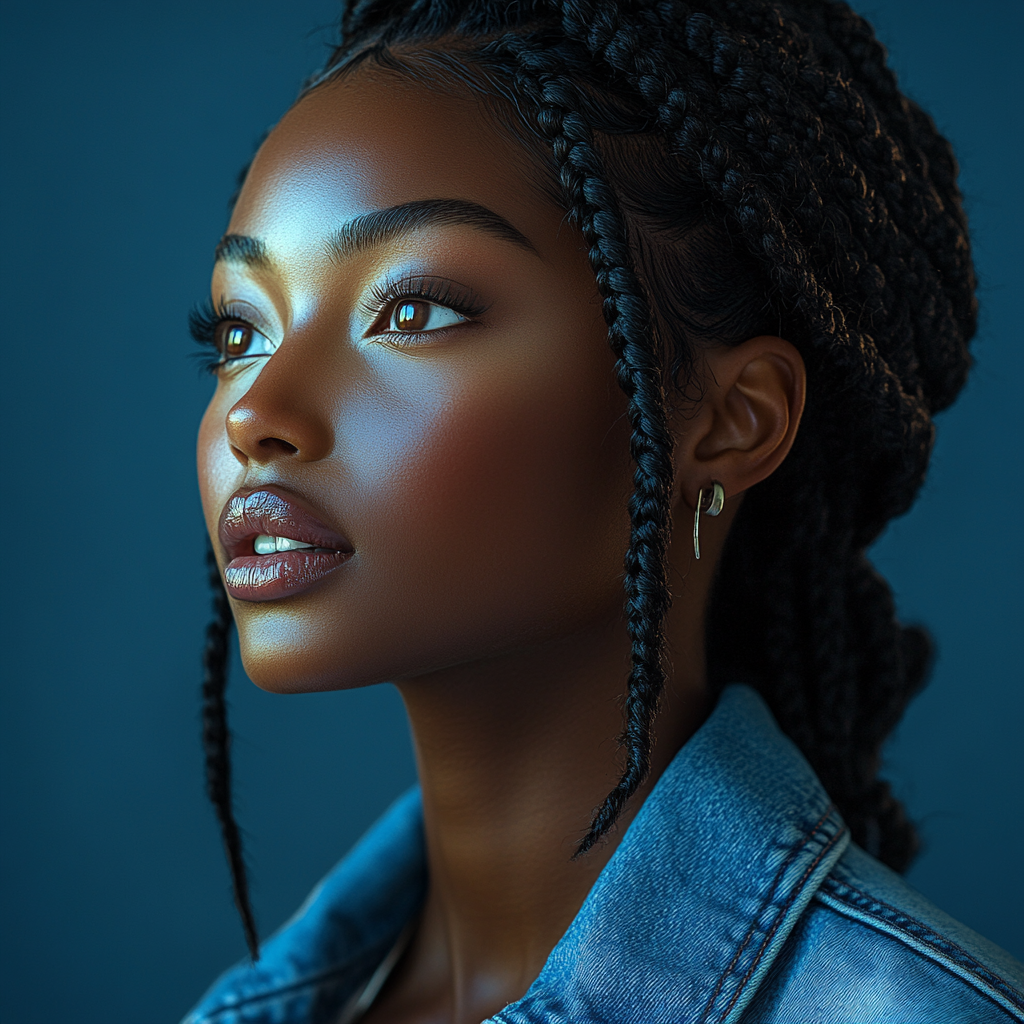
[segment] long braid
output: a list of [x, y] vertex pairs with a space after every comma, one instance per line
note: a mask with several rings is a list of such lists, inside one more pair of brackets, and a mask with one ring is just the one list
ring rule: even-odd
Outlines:
[[213, 618], [207, 627], [203, 661], [204, 674], [202, 688], [202, 737], [205, 759], [207, 793], [216, 811], [228, 860], [233, 886], [234, 900], [242, 921], [247, 947], [254, 962], [259, 956], [259, 939], [250, 899], [240, 831], [233, 813], [231, 784], [230, 743], [225, 695], [228, 667], [229, 639], [233, 621], [229, 603], [212, 549], [208, 545], [206, 558], [209, 584], [212, 592]]
[[628, 415], [631, 426], [630, 450], [635, 466], [629, 509], [631, 532], [625, 563], [626, 620], [631, 638], [631, 669], [625, 694], [623, 744], [625, 765], [619, 782], [596, 811], [588, 831], [577, 847], [577, 856], [586, 852], [611, 828], [629, 799], [650, 772], [651, 726], [664, 685], [663, 652], [663, 622], [670, 603], [666, 568], [672, 477], [672, 440], [667, 427], [662, 365], [654, 346], [648, 304], [632, 268], [619, 205], [603, 174], [590, 130], [580, 113], [576, 87], [561, 73], [558, 55], [514, 35], [500, 39], [488, 49], [488, 55], [512, 54], [517, 62], [516, 85], [536, 102], [539, 129], [551, 142], [572, 217], [583, 233], [602, 300], [611, 348], [616, 355], [616, 379], [629, 400]]

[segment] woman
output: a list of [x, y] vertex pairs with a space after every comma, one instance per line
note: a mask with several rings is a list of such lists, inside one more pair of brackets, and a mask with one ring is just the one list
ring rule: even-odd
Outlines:
[[[1012, 958], [933, 908], [898, 878], [915, 852], [915, 832], [877, 774], [880, 747], [927, 673], [928, 638], [896, 622], [890, 591], [863, 556], [886, 522], [909, 508], [925, 474], [936, 412], [951, 403], [965, 380], [975, 319], [974, 283], [953, 155], [926, 115], [899, 93], [868, 25], [838, 2], [626, 3], [365, 0], [346, 11], [339, 50], [265, 141], [246, 175], [215, 265], [211, 308], [193, 318], [196, 335], [213, 346], [218, 385], [199, 434], [199, 467], [219, 612], [208, 641], [205, 728], [209, 774], [253, 959], [219, 980], [188, 1021], [460, 1022], [1024, 1020], [1024, 972]], [[231, 805], [223, 702], [224, 656], [233, 620], [249, 677], [268, 690], [295, 692], [396, 682], [410, 715], [421, 785], [398, 803], [259, 952]]]

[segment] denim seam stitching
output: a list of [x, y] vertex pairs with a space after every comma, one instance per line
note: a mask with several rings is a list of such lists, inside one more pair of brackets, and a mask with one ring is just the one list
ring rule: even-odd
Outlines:
[[719, 1019], [723, 1021], [740, 997], [775, 934], [795, 900], [803, 890], [809, 877], [828, 852], [842, 837], [846, 831], [845, 827], [840, 827], [826, 842], [815, 859], [808, 867], [785, 903], [780, 909], [771, 928], [766, 935], [750, 967], [740, 983], [729, 1005]]
[[[772, 903], [786, 872], [801, 851], [811, 842], [827, 820], [834, 808], [831, 803], [811, 830], [792, 849], [776, 873], [770, 889], [763, 899], [743, 940], [730, 962], [720, 977], [717, 984], [702, 1013], [702, 1021], [708, 1020], [725, 982], [757, 930], [757, 923], [760, 917]], [[725, 1012], [731, 1007], [732, 1001]]]
[[824, 822], [829, 812], [827, 810], [804, 839], [793, 847], [786, 859], [777, 871], [769, 891], [763, 899], [743, 941], [738, 948], [732, 959], [720, 977], [717, 985], [704, 1009], [704, 1019], [706, 1020], [728, 976], [753, 936], [757, 928], [757, 921], [761, 914], [772, 901], [786, 871], [799, 854], [800, 850], [814, 837]]
[[[997, 990], [1019, 1009], [1024, 1010], [1024, 1000], [1018, 991], [955, 943], [899, 909], [878, 899], [849, 883], [830, 878], [826, 880], [822, 888], [839, 901], [866, 912], [909, 934], [931, 948], [935, 953], [948, 958], [977, 976], [979, 980]], [[860, 899], [850, 898], [840, 890], [846, 890], [857, 895]]]

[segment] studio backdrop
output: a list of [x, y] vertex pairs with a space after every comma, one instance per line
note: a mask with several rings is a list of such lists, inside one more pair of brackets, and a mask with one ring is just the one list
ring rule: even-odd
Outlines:
[[[3, 614], [0, 1019], [5, 1024], [168, 1024], [177, 1020], [218, 972], [245, 953], [216, 824], [204, 798], [199, 737], [199, 661], [208, 604], [203, 565], [204, 536], [193, 466], [195, 429], [214, 383], [198, 371], [185, 328], [187, 309], [202, 297], [238, 170], [326, 54], [337, 9], [332, 0], [181, 0], [173, 4], [53, 1], [2, 6], [2, 233], [4, 604]], [[902, 617], [932, 629], [940, 652], [931, 684], [914, 702], [887, 750], [885, 773], [920, 825], [926, 846], [908, 878], [944, 910], [1024, 958], [1024, 840], [1022, 836], [1022, 479], [1021, 208], [1024, 3], [1012, 0], [863, 0], [907, 92], [931, 112], [958, 151], [980, 278], [981, 323], [972, 378], [956, 406], [942, 415], [931, 474], [916, 507], [884, 535], [873, 556], [894, 586]], [[257, 912], [264, 935], [281, 923], [383, 808], [415, 778], [408, 735], [398, 695], [387, 685], [356, 692], [277, 697], [256, 689], [235, 665], [230, 686], [239, 815], [247, 835]]]

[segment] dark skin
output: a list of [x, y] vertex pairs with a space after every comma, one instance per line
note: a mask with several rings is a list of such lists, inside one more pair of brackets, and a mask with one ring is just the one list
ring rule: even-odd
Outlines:
[[[669, 552], [674, 601], [666, 623], [668, 680], [656, 731], [651, 775], [608, 838], [583, 858], [570, 859], [593, 811], [616, 782], [621, 768], [616, 744], [630, 649], [623, 618], [622, 565], [630, 530], [625, 506], [632, 486], [625, 398], [617, 386], [597, 289], [582, 237], [536, 183], [541, 170], [471, 99], [438, 94], [391, 75], [361, 70], [306, 97], [286, 115], [259, 151], [232, 217], [229, 232], [261, 240], [265, 259], [222, 259], [214, 269], [213, 296], [260, 332], [241, 356], [224, 366], [199, 434], [199, 470], [206, 521], [214, 537], [223, 504], [234, 491], [272, 486], [294, 498], [351, 541], [356, 554], [308, 591], [278, 601], [232, 601], [246, 671], [258, 685], [273, 692], [302, 692], [395, 682], [409, 711], [423, 793], [430, 880], [427, 901], [410, 948], [365, 1019], [372, 1024], [475, 1024], [526, 993], [658, 777], [711, 710], [704, 673], [703, 614], [714, 568], [743, 492], [772, 473], [790, 450], [804, 404], [805, 368], [794, 346], [767, 335], [703, 352], [703, 400], [675, 410], [675, 539]], [[332, 233], [367, 212], [433, 199], [464, 200], [502, 217], [522, 238], [476, 223], [424, 223], [352, 252], [329, 252]], [[460, 300], [474, 299], [470, 316], [412, 295], [374, 305], [372, 289], [386, 278], [413, 277], [454, 282]], [[716, 478], [728, 497], [723, 515], [701, 521], [701, 561], [694, 560], [690, 536], [697, 491]]]

